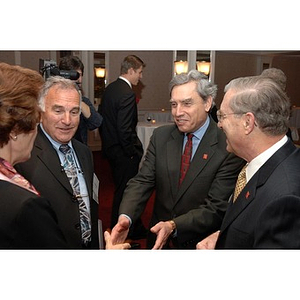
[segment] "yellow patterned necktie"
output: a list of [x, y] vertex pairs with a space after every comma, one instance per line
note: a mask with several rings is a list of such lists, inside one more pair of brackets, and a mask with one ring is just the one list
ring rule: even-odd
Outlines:
[[246, 171], [247, 165], [245, 165], [242, 169], [238, 176], [238, 178], [236, 184], [234, 193], [233, 202], [235, 202], [238, 196], [245, 186], [247, 182], [246, 181]]

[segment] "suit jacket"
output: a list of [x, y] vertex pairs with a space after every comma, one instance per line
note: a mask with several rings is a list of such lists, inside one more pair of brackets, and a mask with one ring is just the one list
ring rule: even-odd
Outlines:
[[[137, 176], [130, 180], [122, 201], [119, 212], [129, 215], [134, 221], [141, 215], [150, 196], [154, 189], [156, 194], [153, 213], [150, 224], [152, 226], [159, 222], [174, 219], [177, 226], [177, 237], [173, 241], [177, 248], [195, 248], [196, 243], [219, 228], [226, 210], [229, 196], [233, 192], [237, 176], [245, 161], [226, 151], [226, 139], [224, 134], [217, 126], [215, 122], [211, 120], [209, 126], [200, 143], [191, 163], [184, 180], [179, 188], [179, 180], [182, 150], [184, 134], [180, 132], [175, 125], [168, 125], [157, 128], [153, 133], [141, 168]], [[148, 247], [152, 247], [156, 236], [149, 237]]]
[[143, 147], [137, 135], [136, 128], [138, 120], [136, 98], [135, 94], [128, 84], [122, 79], [119, 78], [107, 86], [102, 99], [101, 108], [101, 113], [103, 117], [103, 122], [101, 128], [101, 134], [104, 152], [108, 157], [113, 159], [117, 156], [127, 156], [131, 157], [137, 154], [141, 159], [143, 152]]
[[[59, 225], [65, 237], [70, 248], [78, 249], [82, 248], [81, 241], [80, 222], [78, 202], [73, 195], [73, 191], [65, 172], [63, 172], [58, 155], [51, 143], [39, 127], [38, 134], [29, 160], [15, 166], [16, 170], [32, 183], [41, 194], [49, 200], [57, 216]], [[75, 151], [86, 181], [90, 202], [92, 230], [92, 248], [99, 248], [98, 233], [98, 204], [92, 198], [93, 164], [93, 160], [91, 152], [88, 147], [75, 139], [72, 139], [72, 144]]]
[[257, 171], [244, 188], [234, 203], [230, 202], [229, 206], [222, 224], [218, 240], [216, 246], [217, 250], [226, 248], [237, 249], [266, 248], [300, 248], [300, 149], [297, 149], [290, 140], [282, 147]]
[[38, 196], [27, 190], [9, 182], [0, 179], [0, 191], [1, 195], [0, 208], [0, 249], [42, 249], [69, 248], [62, 232], [58, 225], [56, 215], [52, 208], [50, 203], [45, 199]]

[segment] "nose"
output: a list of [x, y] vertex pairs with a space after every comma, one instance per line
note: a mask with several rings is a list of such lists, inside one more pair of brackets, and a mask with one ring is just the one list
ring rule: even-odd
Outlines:
[[67, 125], [69, 125], [71, 122], [71, 116], [69, 112], [65, 112], [62, 118], [62, 122]]
[[175, 107], [177, 108], [172, 109], [174, 110], [174, 116], [178, 117], [182, 115], [183, 115], [183, 110], [181, 105], [179, 104]]

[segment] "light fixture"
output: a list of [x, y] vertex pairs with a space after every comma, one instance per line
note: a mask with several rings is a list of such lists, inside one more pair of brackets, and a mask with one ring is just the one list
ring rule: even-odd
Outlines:
[[210, 72], [210, 62], [202, 61], [197, 61], [197, 69], [198, 71], [203, 73], [208, 76]]
[[105, 68], [97, 67], [95, 69], [95, 73], [97, 78], [105, 78]]
[[180, 60], [181, 61], [175, 61], [174, 64], [174, 70], [177, 75], [179, 74], [188, 72], [188, 61], [184, 61]]

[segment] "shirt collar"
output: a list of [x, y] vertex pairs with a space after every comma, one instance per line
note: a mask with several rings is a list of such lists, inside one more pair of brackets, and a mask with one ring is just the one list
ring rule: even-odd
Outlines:
[[[52, 145], [56, 150], [57, 151], [58, 151], [60, 146], [61, 146], [61, 143], [58, 142], [53, 139], [44, 129], [42, 125], [42, 123], [40, 123], [40, 125], [41, 129], [51, 143]], [[67, 144], [73, 149], [72, 144], [72, 143], [70, 140]]]
[[210, 123], [210, 119], [208, 116], [204, 124], [198, 129], [194, 132], [193, 133], [194, 137], [195, 137], [200, 140], [201, 140], [207, 129]]
[[246, 173], [247, 183], [252, 177], [267, 160], [278, 150], [286, 143], [288, 139], [287, 136], [284, 136], [284, 137], [272, 146], [260, 154], [251, 161], [248, 165], [246, 169]]
[[125, 78], [121, 76], [119, 76], [119, 78], [125, 81], [130, 87], [131, 89], [132, 87], [132, 86], [130, 82]]

